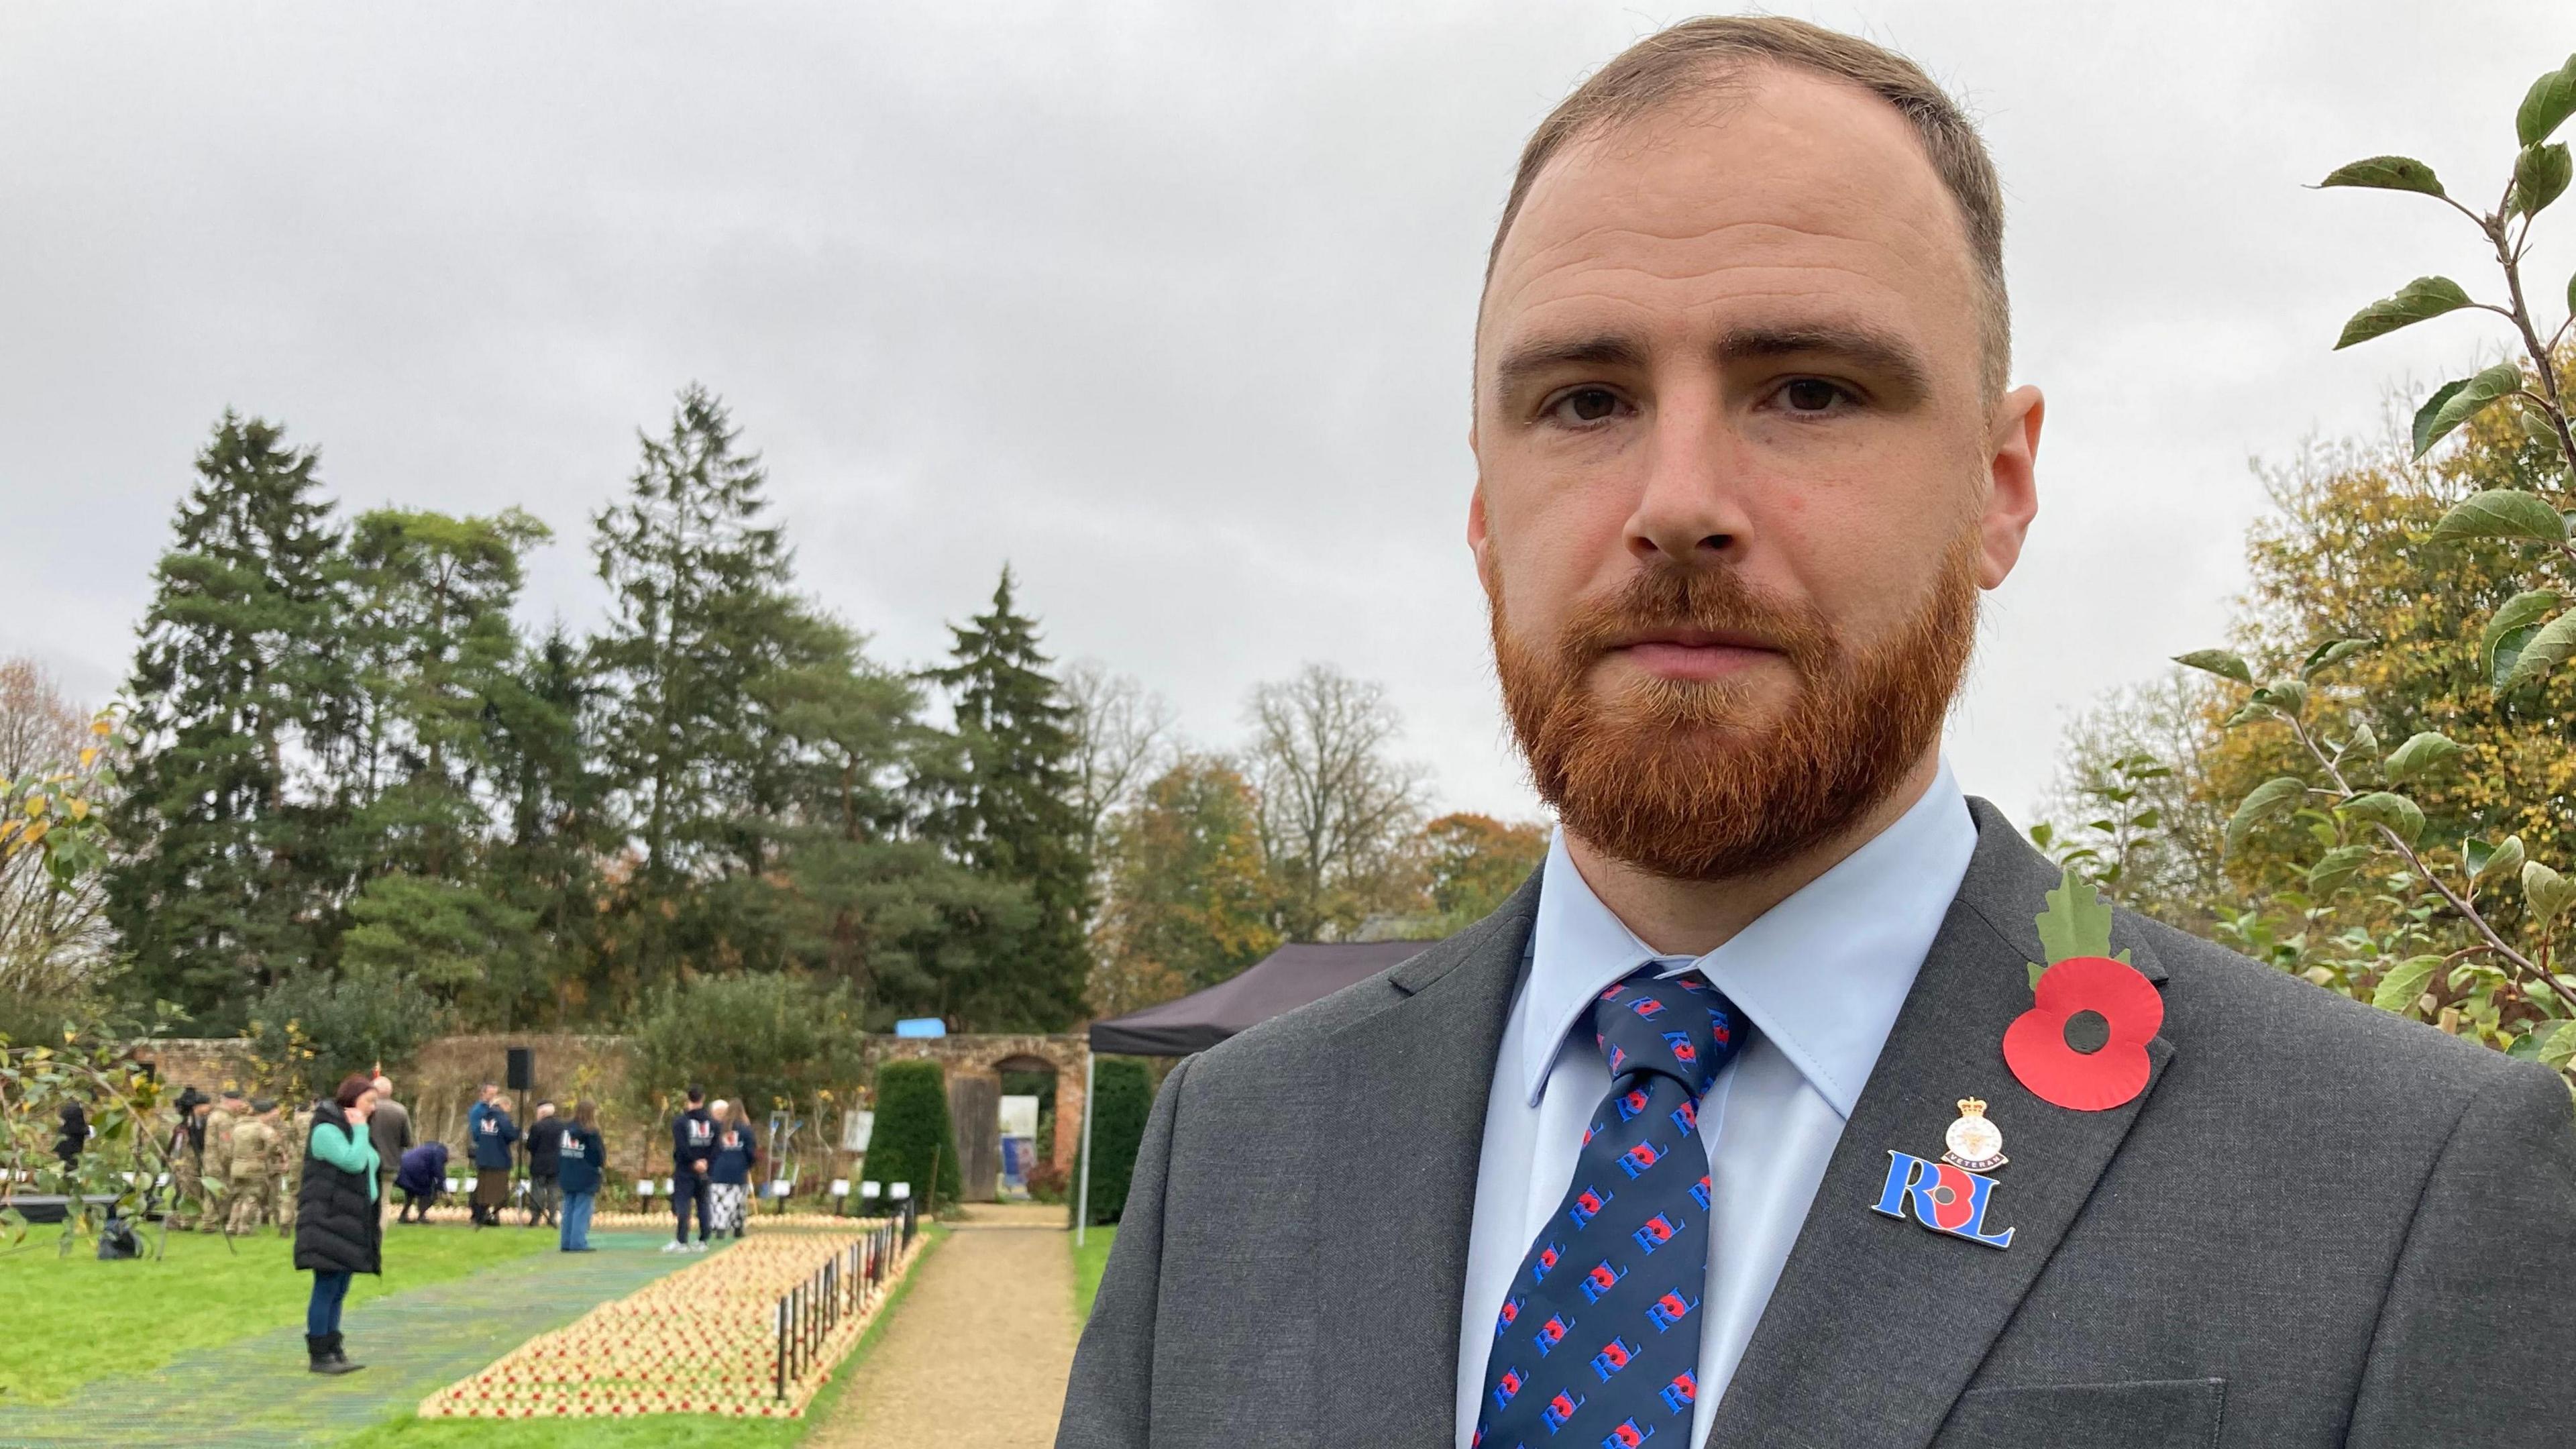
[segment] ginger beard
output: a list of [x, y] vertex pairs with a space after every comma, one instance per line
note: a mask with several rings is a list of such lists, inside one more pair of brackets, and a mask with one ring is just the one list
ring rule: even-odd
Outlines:
[[[1977, 613], [1974, 534], [1949, 547], [1929, 598], [1888, 638], [1863, 647], [1850, 647], [1813, 608], [1793, 608], [1756, 595], [1727, 567], [1653, 566], [1613, 597], [1583, 605], [1549, 647], [1516, 638], [1505, 621], [1499, 580], [1488, 579], [1489, 623], [1506, 709], [1539, 791], [1568, 830], [1610, 857], [1670, 879], [1727, 880], [1773, 867], [1839, 835], [1889, 795], [1935, 743], [1972, 651]], [[1777, 647], [1797, 678], [1796, 696], [1767, 723], [1748, 718], [1757, 708], [1745, 680], [1624, 679], [1614, 686], [1595, 686], [1593, 671], [1620, 638], [1671, 627], [1748, 633]]]

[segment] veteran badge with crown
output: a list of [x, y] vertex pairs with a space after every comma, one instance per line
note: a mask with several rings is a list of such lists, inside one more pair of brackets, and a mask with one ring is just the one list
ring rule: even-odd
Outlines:
[[1958, 1101], [1959, 1116], [1946, 1131], [1944, 1161], [1969, 1172], [1984, 1173], [2007, 1164], [2009, 1160], [2003, 1153], [2003, 1139], [1999, 1128], [1985, 1116], [1987, 1104], [1984, 1100], [1972, 1097]]

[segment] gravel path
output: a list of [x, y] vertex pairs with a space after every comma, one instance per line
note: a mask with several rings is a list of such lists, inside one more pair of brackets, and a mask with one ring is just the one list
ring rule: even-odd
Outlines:
[[1046, 1449], [1052, 1445], [1079, 1326], [1073, 1318], [1071, 1252], [1061, 1206], [1033, 1210], [978, 1205], [940, 1248], [916, 1268], [912, 1285], [825, 1422], [805, 1442], [804, 1449], [910, 1449], [933, 1444], [973, 1445], [978, 1449]]

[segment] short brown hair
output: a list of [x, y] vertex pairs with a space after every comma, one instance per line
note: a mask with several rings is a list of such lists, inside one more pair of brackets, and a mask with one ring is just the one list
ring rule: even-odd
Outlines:
[[353, 1073], [343, 1078], [334, 1095], [334, 1101], [342, 1110], [352, 1109], [361, 1097], [373, 1089], [373, 1077], [368, 1073]]
[[1689, 95], [1718, 93], [1746, 67], [1768, 63], [1802, 69], [1866, 89], [1898, 110], [1913, 126], [1930, 162], [1959, 208], [1984, 298], [1985, 362], [1983, 379], [1989, 393], [2000, 393], [2009, 377], [2010, 323], [2002, 255], [2004, 219], [2000, 182], [1983, 141], [1962, 110], [1918, 65], [1892, 50], [1805, 21], [1771, 16], [1714, 16], [1682, 22], [1635, 43], [1584, 82], [1543, 120], [1524, 146], [1509, 195], [1489, 252], [1487, 280], [1526, 197], [1546, 163], [1571, 141], [1641, 117]]

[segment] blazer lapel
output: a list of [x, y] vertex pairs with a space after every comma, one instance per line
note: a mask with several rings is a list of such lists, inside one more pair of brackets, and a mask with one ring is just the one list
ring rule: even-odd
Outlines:
[[1315, 1316], [1320, 1418], [1315, 1443], [1443, 1447], [1454, 1442], [1456, 1365], [1466, 1257], [1488, 1097], [1500, 1040], [1517, 983], [1539, 891], [1535, 873], [1493, 917], [1394, 969], [1387, 979], [1397, 995], [1386, 1007], [1334, 1034], [1326, 1060], [1341, 1086], [1338, 1119], [1312, 1124], [1307, 1180], [1320, 1198], [1311, 1257], [1318, 1291]]
[[[2150, 1044], [2151, 1080], [2136, 1100], [2106, 1112], [2082, 1112], [2053, 1107], [2022, 1088], [2001, 1057], [2004, 1029], [2031, 1004], [2025, 963], [2043, 960], [2033, 919], [2059, 876], [1988, 803], [1971, 801], [1981, 837], [1966, 876], [1828, 1166], [1806, 1222], [1714, 1420], [1710, 1446], [1920, 1449], [1933, 1435], [2063, 1238], [2162, 1075], [2173, 1049], [2161, 1035]], [[1892, 1150], [1936, 1159], [1960, 1098], [1985, 1098], [2011, 1161], [1999, 1170], [1985, 1226], [2015, 1232], [2009, 1249], [1993, 1250], [1875, 1213]], [[2164, 971], [2123, 922], [2113, 936], [2140, 971], [2161, 985]]]

